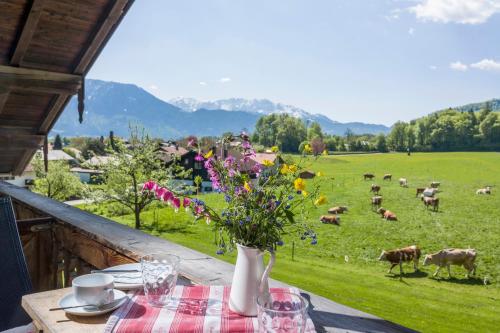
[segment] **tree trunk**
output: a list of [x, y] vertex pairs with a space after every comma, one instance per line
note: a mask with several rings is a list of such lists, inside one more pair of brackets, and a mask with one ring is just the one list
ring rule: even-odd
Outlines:
[[140, 229], [141, 225], [140, 218], [140, 210], [138, 206], [136, 206], [134, 211], [135, 219], [135, 227], [136, 229]]

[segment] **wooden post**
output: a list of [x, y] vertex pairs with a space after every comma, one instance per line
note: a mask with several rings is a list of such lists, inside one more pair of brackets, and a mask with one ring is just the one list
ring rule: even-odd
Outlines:
[[79, 123], [82, 123], [83, 121], [84, 106], [85, 90], [85, 79], [83, 78], [82, 80], [81, 87], [78, 92], [78, 107], [79, 119]]
[[45, 135], [43, 148], [44, 162], [44, 168], [46, 173], [48, 173], [48, 135]]

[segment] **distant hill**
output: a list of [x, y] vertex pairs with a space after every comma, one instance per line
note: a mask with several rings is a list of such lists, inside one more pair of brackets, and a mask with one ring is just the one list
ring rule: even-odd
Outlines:
[[169, 103], [159, 99], [136, 85], [96, 80], [86, 80], [85, 112], [83, 124], [78, 124], [76, 96], [71, 100], [53, 129], [53, 133], [58, 133], [64, 136], [94, 136], [105, 135], [112, 129], [118, 136], [127, 136], [129, 123], [138, 123], [145, 127], [149, 134], [156, 137], [171, 138], [176, 138], [189, 135], [206, 136], [211, 135], [216, 136], [228, 131], [237, 132], [244, 130], [252, 131], [257, 120], [264, 114], [277, 113], [287, 113], [304, 120], [318, 121], [325, 132], [335, 134], [344, 134], [347, 128], [358, 134], [371, 133], [387, 133], [390, 129], [383, 125], [375, 125], [358, 122], [348, 123], [342, 123], [334, 121], [325, 116], [317, 114], [311, 114], [301, 109], [291, 106], [272, 102], [268, 100], [247, 100], [238, 98], [208, 102], [202, 102], [192, 99], [175, 99]]
[[461, 111], [469, 111], [471, 110], [475, 112], [479, 111], [485, 108], [487, 104], [488, 103], [489, 103], [492, 110], [493, 111], [499, 112], [500, 110], [500, 99], [493, 99], [491, 100], [477, 103], [473, 103], [457, 107], [455, 107], [456, 110]]

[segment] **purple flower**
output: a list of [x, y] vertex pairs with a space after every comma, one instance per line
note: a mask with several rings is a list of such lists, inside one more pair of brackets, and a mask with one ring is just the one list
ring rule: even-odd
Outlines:
[[317, 239], [315, 238], [313, 239], [312, 240], [310, 244], [312, 245], [316, 245], [317, 243]]
[[218, 249], [216, 253], [217, 255], [221, 255], [225, 253], [224, 252], [222, 249]]
[[204, 159], [202, 155], [201, 154], [197, 154], [194, 159], [196, 159], [194, 160], [200, 162], [204, 161]]
[[229, 203], [231, 201], [231, 197], [230, 196], [226, 194], [225, 197], [225, 201]]
[[197, 140], [196, 137], [190, 137], [187, 145], [188, 147], [192, 147], [196, 145], [197, 144]]
[[191, 200], [189, 198], [185, 197], [183, 200], [183, 207], [188, 208], [191, 202]]
[[283, 240], [279, 240], [276, 244], [279, 246], [283, 246], [284, 244]]
[[263, 169], [262, 165], [258, 163], [257, 163], [252, 167], [251, 171], [257, 175], [258, 176], [260, 175]]
[[229, 155], [224, 161], [224, 167], [227, 168], [232, 168], [234, 166], [235, 162], [235, 158], [233, 156]]

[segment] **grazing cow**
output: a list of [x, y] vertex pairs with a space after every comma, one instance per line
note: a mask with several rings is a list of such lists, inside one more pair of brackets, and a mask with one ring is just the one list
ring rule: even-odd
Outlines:
[[433, 207], [433, 211], [438, 211], [439, 209], [439, 198], [429, 197], [422, 195], [421, 199], [428, 210], [429, 206]]
[[379, 194], [381, 187], [378, 185], [372, 184], [371, 187], [370, 192], [372, 192], [376, 194]]
[[331, 224], [340, 225], [340, 217], [333, 215], [323, 215], [320, 217], [320, 221], [325, 224]]
[[430, 197], [434, 197], [434, 196], [437, 192], [438, 190], [435, 188], [425, 188], [423, 192], [422, 191], [423, 196]]
[[489, 186], [484, 187], [486, 188], [478, 189], [476, 192], [476, 194], [491, 194], [491, 187]]
[[396, 221], [397, 221], [397, 216], [392, 212], [381, 207], [377, 211], [377, 213], [381, 214], [381, 217], [387, 220]]
[[397, 265], [401, 266], [400, 267], [400, 280], [404, 271], [402, 267], [403, 262], [409, 262], [413, 261], [413, 264], [415, 271], [418, 271], [418, 262], [421, 255], [421, 251], [416, 245], [412, 245], [404, 248], [388, 251], [383, 250], [379, 258], [379, 261], [388, 261], [391, 265], [390, 270], [389, 268], [388, 274], [392, 273], [392, 269]]
[[475, 250], [470, 248], [468, 249], [444, 249], [434, 254], [430, 254], [425, 256], [423, 263], [426, 266], [432, 264], [439, 266], [433, 276], [438, 276], [439, 273], [442, 267], [447, 267], [449, 277], [451, 278], [450, 265], [454, 265], [463, 266], [467, 271], [466, 277], [468, 278], [471, 274], [474, 275], [476, 270], [475, 260], [477, 254]]
[[349, 209], [345, 206], [337, 206], [329, 209], [328, 212], [330, 214], [342, 214], [348, 210]]
[[384, 182], [386, 180], [392, 181], [392, 174], [385, 174], [383, 177]]
[[371, 199], [371, 201], [372, 209], [376, 209], [380, 207], [382, 203], [382, 196], [373, 196]]
[[400, 186], [403, 187], [408, 187], [408, 182], [406, 178], [400, 178], [399, 181]]
[[430, 183], [430, 187], [433, 188], [438, 188], [440, 186], [440, 182], [439, 182], [434, 181]]
[[370, 173], [366, 173], [363, 175], [364, 179], [365, 180], [369, 179], [370, 180], [376, 177], [375, 176], [375, 175]]
[[416, 197], [418, 197], [418, 195], [423, 193], [424, 192], [426, 188], [416, 188]]

